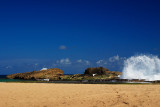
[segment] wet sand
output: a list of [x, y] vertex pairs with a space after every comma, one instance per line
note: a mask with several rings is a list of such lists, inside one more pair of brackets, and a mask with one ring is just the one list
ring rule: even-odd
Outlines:
[[43, 83], [0, 83], [0, 107], [160, 107], [160, 85], [117, 85], [97, 84], [57, 84], [49, 83], [51, 84]]

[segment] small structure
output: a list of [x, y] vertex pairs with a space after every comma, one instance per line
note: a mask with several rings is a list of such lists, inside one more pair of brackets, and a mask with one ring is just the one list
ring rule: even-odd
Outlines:
[[45, 81], [49, 82], [50, 79], [37, 79], [37, 81]]
[[47, 68], [43, 68], [39, 71], [43, 71], [48, 69]]
[[119, 78], [122, 76], [120, 75], [116, 76]]
[[93, 74], [93, 77], [97, 75], [98, 74]]

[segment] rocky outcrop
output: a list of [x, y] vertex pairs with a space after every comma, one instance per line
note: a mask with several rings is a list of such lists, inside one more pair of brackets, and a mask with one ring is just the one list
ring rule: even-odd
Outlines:
[[116, 71], [106, 71], [106, 74], [110, 74], [117, 75], [117, 76], [122, 74], [122, 72]]
[[84, 74], [87, 75], [91, 75], [95, 74], [100, 75], [105, 75], [110, 74], [117, 75], [121, 75], [121, 72], [111, 71], [110, 72], [107, 68], [101, 67], [97, 67], [95, 68], [88, 68], [86, 69]]
[[88, 68], [86, 69], [84, 74], [87, 75], [85, 74], [90, 75], [96, 74], [99, 75], [105, 75], [107, 70], [108, 71], [110, 71], [106, 68], [102, 67], [98, 67], [96, 68]]
[[22, 73], [12, 74], [7, 76], [7, 78], [12, 79], [23, 79], [30, 80], [33, 79], [31, 80], [40, 79], [51, 79], [57, 77], [55, 78], [62, 76], [64, 71], [61, 70], [57, 68], [53, 68], [51, 69], [39, 71], [37, 71]]

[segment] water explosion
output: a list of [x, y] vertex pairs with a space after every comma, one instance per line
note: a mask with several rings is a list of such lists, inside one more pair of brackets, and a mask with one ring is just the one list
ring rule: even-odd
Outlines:
[[160, 80], [160, 58], [159, 60], [158, 56], [148, 55], [141, 55], [137, 56], [133, 56], [124, 61], [124, 66], [121, 77], [123, 79], [144, 79], [150, 81], [156, 80]]

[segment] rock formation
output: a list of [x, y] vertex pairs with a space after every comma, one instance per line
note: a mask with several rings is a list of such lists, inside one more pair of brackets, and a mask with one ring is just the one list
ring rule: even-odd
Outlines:
[[98, 67], [96, 68], [88, 68], [86, 69], [84, 74], [87, 75], [85, 74], [91, 75], [95, 74], [100, 75], [105, 75], [107, 70], [108, 71], [110, 70], [107, 69], [102, 67]]
[[50, 79], [59, 77], [64, 74], [62, 73], [65, 72], [57, 68], [53, 68], [51, 69], [39, 71], [37, 71], [22, 73], [12, 74], [7, 76], [7, 78], [12, 79], [23, 79], [30, 80], [33, 79], [31, 80], [40, 79]]
[[86, 69], [84, 74], [87, 75], [91, 75], [95, 74], [100, 75], [105, 75], [110, 74], [117, 75], [121, 75], [121, 72], [111, 71], [110, 71], [106, 68], [102, 67], [98, 67], [96, 68], [88, 68]]
[[116, 71], [106, 71], [106, 74], [110, 74], [117, 75], [117, 76], [122, 74], [122, 72]]

